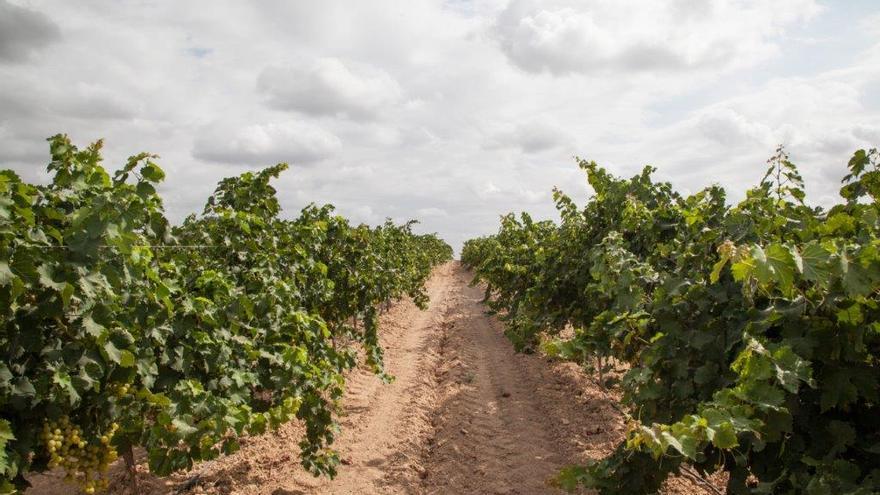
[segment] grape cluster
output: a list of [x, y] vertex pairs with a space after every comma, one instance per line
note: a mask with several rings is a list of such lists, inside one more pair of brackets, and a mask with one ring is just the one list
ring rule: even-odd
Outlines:
[[731, 240], [726, 240], [718, 246], [717, 251], [720, 254], [724, 257], [729, 258], [734, 262], [738, 262], [750, 255], [750, 251], [749, 246], [745, 245], [736, 246]]
[[121, 383], [113, 384], [107, 386], [107, 391], [114, 396], [119, 399], [124, 397], [131, 391], [131, 387], [129, 384]]
[[112, 438], [118, 428], [118, 424], [113, 423], [106, 433], [96, 438], [94, 442], [87, 441], [81, 429], [71, 423], [69, 417], [64, 416], [57, 421], [47, 421], [43, 427], [42, 438], [50, 458], [48, 468], [61, 467], [65, 469], [67, 481], [77, 483], [84, 493], [91, 494], [107, 488], [108, 481], [104, 475], [107, 471], [109, 466], [118, 456], [116, 449], [111, 444]]

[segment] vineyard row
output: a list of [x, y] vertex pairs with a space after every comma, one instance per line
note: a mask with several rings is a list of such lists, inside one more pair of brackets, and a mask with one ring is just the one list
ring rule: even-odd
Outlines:
[[400, 225], [388, 221], [376, 227], [354, 225], [327, 206], [309, 205], [296, 218], [284, 220], [272, 181], [288, 166], [283, 164], [221, 181], [200, 215], [191, 215], [179, 225], [169, 223], [156, 187], [165, 177], [152, 154], [138, 154], [112, 175], [101, 164], [101, 142], [78, 150], [65, 135], [50, 138], [49, 185], [27, 184], [10, 170], [0, 172], [0, 495], [27, 487], [26, 475], [59, 467], [88, 494], [105, 488], [107, 466], [121, 454], [133, 469], [132, 448], [145, 448], [151, 471], [160, 475], [193, 467], [193, 463], [236, 451], [241, 435], [261, 433], [296, 418], [306, 429], [300, 445], [302, 463], [311, 473], [334, 475], [339, 456], [332, 450], [337, 403], [344, 390], [346, 372], [362, 361], [384, 377], [376, 324], [381, 306], [407, 296], [424, 308], [428, 300], [422, 286], [434, 266], [452, 257], [452, 249], [435, 235], [416, 235], [411, 222]]
[[565, 489], [585, 485], [606, 494], [655, 494], [670, 473], [695, 470], [704, 476], [724, 470], [728, 494], [866, 494], [880, 492], [880, 227], [880, 168], [877, 150], [858, 150], [849, 162], [837, 203], [829, 208], [811, 207], [805, 200], [803, 179], [782, 148], [769, 161], [765, 177], [738, 204], [730, 205], [721, 186], [711, 186], [687, 197], [676, 192], [671, 184], [653, 180], [651, 166], [631, 179], [618, 179], [593, 162], [579, 161], [595, 194], [582, 208], [557, 189], [554, 197], [561, 221], [534, 221], [528, 214], [504, 216], [497, 234], [467, 241], [461, 260], [475, 269], [476, 279], [487, 284], [486, 301], [506, 322], [506, 332], [518, 350], [543, 352], [579, 362], [605, 385], [619, 389], [628, 423], [628, 435], [605, 460], [565, 469], [556, 480]]

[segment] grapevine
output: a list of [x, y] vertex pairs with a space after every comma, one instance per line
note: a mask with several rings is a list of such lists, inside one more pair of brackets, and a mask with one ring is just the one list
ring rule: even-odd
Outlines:
[[358, 364], [359, 349], [365, 349], [369, 367], [382, 374], [382, 354], [377, 337], [379, 309], [389, 302], [409, 295], [423, 305], [427, 300], [422, 287], [433, 266], [451, 258], [452, 249], [435, 235], [415, 235], [411, 224], [352, 225], [328, 206], [311, 205], [294, 219], [282, 219], [277, 194], [270, 182], [288, 167], [284, 164], [222, 180], [202, 212], [175, 226], [167, 219], [157, 187], [166, 175], [149, 153], [134, 155], [112, 175], [102, 166], [101, 141], [80, 150], [65, 135], [50, 137], [50, 182], [46, 185], [27, 184], [11, 171], [0, 171], [0, 478], [0, 494], [26, 488], [28, 474], [58, 467], [87, 494], [106, 487], [105, 469], [119, 455], [131, 463], [133, 447], [146, 449], [150, 471], [160, 475], [192, 468], [196, 462], [235, 452], [243, 435], [261, 433], [292, 420], [300, 421], [307, 431], [300, 445], [300, 462], [312, 473], [335, 476], [338, 457], [331, 447], [336, 430], [335, 413], [345, 385], [345, 372]]
[[[830, 493], [863, 494], [880, 492], [880, 435], [876, 427], [880, 381], [880, 170], [877, 150], [858, 150], [848, 162], [838, 204], [826, 209], [807, 204], [803, 178], [782, 148], [770, 159], [764, 176], [739, 204], [729, 206], [724, 189], [713, 185], [687, 197], [676, 192], [671, 184], [653, 181], [651, 166], [629, 179], [618, 179], [593, 162], [578, 160], [595, 194], [582, 209], [560, 191], [554, 191], [560, 222], [533, 222], [528, 215], [503, 217], [498, 234], [467, 241], [461, 258], [487, 286], [486, 303], [506, 321], [506, 331], [520, 351], [544, 351], [583, 364], [587, 371], [603, 373], [613, 367], [624, 373], [619, 381], [603, 379], [604, 385], [619, 387], [629, 427], [625, 440], [604, 460], [563, 470], [556, 482], [569, 489], [582, 484], [608, 494], [656, 493], [669, 474], [694, 469], [703, 476], [718, 470], [727, 471], [727, 493]], [[573, 338], [560, 337], [565, 328], [574, 328]]]

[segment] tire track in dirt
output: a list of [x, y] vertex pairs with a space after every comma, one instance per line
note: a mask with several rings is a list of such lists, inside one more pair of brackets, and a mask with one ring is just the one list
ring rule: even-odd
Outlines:
[[425, 454], [425, 465], [430, 468], [423, 487], [426, 493], [540, 493], [550, 490], [545, 482], [565, 461], [555, 442], [554, 435], [547, 427], [548, 419], [535, 394], [536, 386], [528, 375], [528, 370], [519, 366], [511, 345], [493, 326], [480, 303], [482, 292], [477, 288], [467, 287], [468, 277], [464, 270], [457, 266], [454, 275], [459, 291], [452, 296], [454, 311], [449, 317], [448, 343], [443, 347], [444, 355], [440, 402], [436, 408], [434, 445]]
[[485, 315], [485, 308], [481, 303], [483, 291], [468, 285], [472, 275], [457, 264], [453, 275], [458, 292], [452, 296], [453, 310], [450, 315], [441, 364], [439, 401], [435, 408], [435, 434], [424, 454], [424, 462], [429, 471], [421, 487], [424, 493], [486, 493], [509, 494], [561, 493], [546, 483], [564, 465], [584, 458], [577, 440], [580, 432], [570, 431], [574, 426], [566, 417], [584, 417], [575, 390], [580, 384], [560, 378], [558, 384], [545, 374], [549, 365], [539, 357], [517, 354], [495, 320]]

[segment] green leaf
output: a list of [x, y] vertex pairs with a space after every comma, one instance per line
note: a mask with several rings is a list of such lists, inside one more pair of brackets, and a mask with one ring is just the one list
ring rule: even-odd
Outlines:
[[132, 367], [136, 364], [136, 359], [134, 355], [130, 351], [122, 349], [119, 354], [119, 366], [127, 368]]
[[737, 436], [732, 424], [728, 422], [723, 422], [706, 431], [710, 432], [709, 437], [714, 446], [720, 449], [731, 449], [737, 447], [739, 444]]
[[701, 385], [707, 384], [718, 378], [719, 369], [717, 364], [713, 363], [707, 363], [697, 369], [694, 375], [694, 382]]
[[182, 419], [178, 418], [173, 418], [171, 423], [176, 429], [179, 434], [183, 436], [188, 436], [198, 432], [198, 428], [194, 427]]
[[563, 490], [570, 492], [575, 491], [580, 483], [583, 483], [589, 476], [588, 470], [585, 467], [572, 465], [562, 468], [553, 480], [554, 484]]
[[14, 396], [21, 398], [31, 398], [36, 396], [36, 390], [30, 380], [26, 377], [19, 377], [13, 380], [14, 385], [12, 390]]
[[802, 265], [803, 267], [802, 272], [805, 279], [822, 284], [827, 284], [830, 280], [830, 253], [818, 243], [814, 242], [810, 242], [804, 246], [801, 253]]
[[820, 228], [821, 232], [826, 235], [844, 235], [854, 232], [856, 223], [853, 217], [845, 213], [838, 213], [828, 217], [826, 221]]
[[847, 448], [855, 443], [856, 439], [856, 430], [848, 423], [838, 420], [831, 420], [828, 424], [827, 430], [830, 438], [833, 442], [828, 451], [826, 458], [832, 458], [845, 452]]
[[735, 263], [731, 267], [731, 272], [735, 280], [739, 282], [742, 282], [750, 278], [755, 272], [755, 261], [749, 257], [747, 257]]
[[821, 411], [824, 412], [836, 407], [843, 407], [854, 402], [858, 399], [858, 392], [856, 387], [852, 382], [852, 377], [853, 371], [844, 368], [840, 368], [831, 371], [822, 377], [821, 386], [822, 392], [820, 401]]
[[773, 364], [777, 381], [789, 392], [793, 394], [798, 392], [801, 383], [805, 383], [812, 386], [813, 382], [811, 377], [812, 369], [809, 362], [803, 359], [794, 352], [790, 346], [780, 346], [772, 352]]
[[840, 256], [840, 263], [843, 285], [848, 295], [853, 296], [864, 296], [870, 294], [873, 289], [870, 277], [868, 273], [857, 261], [853, 262], [847, 253], [842, 252]]
[[165, 179], [165, 174], [163, 170], [157, 165], [151, 162], [147, 162], [149, 163], [141, 169], [141, 175], [147, 180], [154, 183], [160, 182]]
[[696, 459], [696, 442], [692, 437], [685, 435], [678, 437], [664, 430], [660, 435], [663, 440], [677, 451], [682, 454], [691, 459]]
[[65, 282], [62, 289], [60, 293], [63, 305], [65, 309], [69, 306], [70, 302], [75, 290], [74, 286], [69, 283]]
[[8, 263], [5, 261], [0, 261], [0, 286], [6, 286], [10, 284], [15, 278], [17, 278], [10, 268]]
[[90, 336], [95, 337], [100, 337], [103, 333], [106, 328], [94, 321], [91, 314], [88, 314], [82, 317], [82, 323], [83, 327]]
[[47, 264], [42, 264], [36, 269], [39, 276], [39, 283], [45, 287], [54, 289], [60, 293], [67, 288], [67, 282], [55, 282], [52, 268]]
[[856, 303], [851, 305], [847, 308], [841, 309], [837, 312], [837, 319], [839, 323], [855, 326], [859, 325], [865, 320], [860, 305]]
[[53, 375], [53, 382], [58, 385], [59, 385], [68, 397], [69, 405], [73, 406], [80, 400], [80, 396], [73, 384], [70, 376], [65, 372], [56, 370]]
[[111, 340], [107, 340], [103, 345], [103, 349], [108, 359], [112, 362], [116, 364], [121, 364], [123, 357], [123, 351], [118, 348]]
[[2, 389], [10, 386], [13, 376], [7, 365], [4, 363], [0, 362], [0, 389]]
[[6, 450], [6, 446], [9, 441], [17, 439], [13, 433], [9, 422], [4, 419], [0, 419], [0, 473], [6, 473], [9, 468], [8, 458]]
[[767, 247], [767, 262], [772, 268], [773, 277], [783, 293], [790, 294], [793, 286], [794, 277], [797, 267], [795, 261], [788, 247], [778, 244], [773, 244]]
[[754, 275], [760, 284], [765, 285], [774, 280], [773, 266], [767, 256], [767, 254], [762, 247], [758, 245], [754, 245], [751, 249], [751, 258], [754, 264]]
[[730, 255], [723, 255], [720, 260], [719, 260], [713, 265], [713, 269], [710, 275], [710, 283], [717, 283], [720, 278], [721, 271], [730, 259]]
[[746, 386], [741, 385], [735, 389], [736, 395], [742, 400], [750, 403], [764, 409], [776, 410], [783, 404], [785, 397], [784, 392], [780, 389], [764, 382], [751, 383]]

